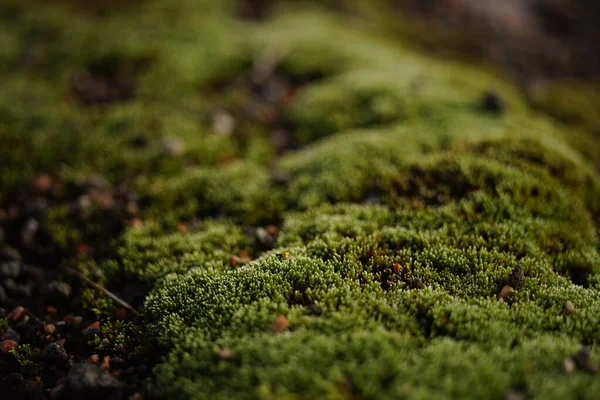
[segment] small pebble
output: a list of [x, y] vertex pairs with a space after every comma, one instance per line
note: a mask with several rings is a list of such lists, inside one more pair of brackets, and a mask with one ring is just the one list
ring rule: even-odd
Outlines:
[[100, 323], [101, 322], [97, 321], [95, 322], [94, 322], [85, 328], [84, 331], [85, 332], [98, 329], [100, 328]]
[[183, 222], [179, 222], [176, 224], [176, 228], [179, 233], [183, 235], [184, 234], [188, 233], [189, 229], [189, 225], [187, 223]]
[[33, 182], [32, 183], [32, 188], [36, 193], [41, 194], [47, 193], [51, 188], [52, 186], [52, 179], [49, 175], [45, 174], [41, 174], [34, 178]]
[[275, 239], [268, 231], [268, 230], [262, 227], [258, 227], [255, 232], [255, 236], [258, 242], [262, 248], [266, 250], [270, 250], [274, 248], [276, 244], [276, 240]]
[[501, 114], [505, 112], [506, 108], [506, 104], [504, 100], [501, 96], [494, 92], [489, 91], [485, 93], [482, 99], [481, 104], [482, 109], [486, 112], [493, 114]]
[[9, 340], [15, 341], [16, 343], [20, 342], [21, 338], [20, 334], [16, 331], [13, 329], [8, 329], [8, 330], [1, 334], [0, 335], [0, 341]]
[[219, 352], [219, 358], [224, 361], [229, 360], [233, 358], [233, 352], [229, 349], [225, 348], [227, 349], [221, 349]]
[[71, 296], [72, 290], [71, 286], [68, 283], [59, 281], [53, 281], [48, 284], [48, 290], [49, 290], [51, 294], [58, 295], [63, 296], [61, 297], [67, 298]]
[[11, 340], [5, 340], [0, 343], [0, 353], [3, 354], [8, 354], [9, 351], [17, 347], [18, 345], [19, 344], [15, 341]]
[[21, 239], [25, 245], [30, 246], [33, 244], [35, 236], [40, 226], [39, 222], [31, 217], [25, 225], [21, 232]]
[[212, 118], [211, 129], [216, 133], [221, 136], [227, 137], [232, 134], [236, 126], [236, 122], [234, 118], [228, 112], [221, 110], [214, 112]]
[[563, 372], [564, 370], [565, 374], [570, 375], [574, 372], [576, 368], [575, 363], [572, 359], [565, 359], [563, 362]]
[[109, 372], [95, 365], [88, 363], [80, 363], [73, 366], [69, 371], [67, 377], [66, 390], [72, 398], [89, 398], [91, 393], [94, 394], [93, 398], [111, 398], [120, 389], [121, 385]]
[[314, 305], [310, 305], [307, 307], [310, 312], [314, 315], [318, 316], [322, 315], [322, 309], [319, 307], [313, 304]]
[[0, 261], [4, 262], [11, 261], [19, 261], [21, 260], [21, 256], [19, 252], [14, 249], [10, 247], [3, 247], [0, 251]]
[[49, 335], [53, 334], [56, 330], [56, 326], [53, 324], [46, 324], [44, 327], [44, 329], [45, 333]]
[[0, 266], [0, 275], [7, 277], [15, 278], [19, 276], [21, 272], [21, 265], [20, 261], [11, 261], [3, 263]]
[[41, 359], [45, 362], [54, 365], [63, 365], [68, 359], [68, 355], [64, 348], [61, 344], [55, 342], [49, 344], [42, 350], [41, 355]]
[[185, 152], [185, 148], [182, 142], [179, 141], [174, 139], [168, 139], [163, 142], [163, 149], [164, 153], [170, 156], [180, 156], [184, 154]]
[[512, 291], [512, 289], [510, 286], [506, 285], [507, 286], [504, 286], [498, 295], [498, 300], [505, 301], [508, 299]]
[[276, 185], [285, 187], [289, 185], [292, 180], [292, 176], [289, 174], [282, 172], [276, 172], [271, 175], [271, 179], [274, 184]]
[[527, 397], [522, 393], [517, 391], [511, 390], [504, 392], [504, 400], [525, 400]]
[[280, 333], [284, 331], [288, 328], [289, 324], [289, 320], [284, 316], [278, 316], [273, 323], [272, 327], [272, 331], [275, 333]]
[[598, 371], [598, 366], [591, 358], [591, 347], [587, 346], [583, 346], [580, 351], [575, 354], [572, 359], [577, 367], [581, 370], [589, 372], [595, 375]]
[[16, 322], [21, 320], [25, 317], [26, 313], [26, 311], [24, 307], [20, 306], [18, 306], [10, 312], [7, 318], [10, 321], [14, 321]]
[[111, 358], [109, 356], [105, 356], [102, 360], [102, 361], [101, 365], [100, 365], [102, 369], [106, 370], [110, 370], [111, 366], [110, 367], [111, 362]]

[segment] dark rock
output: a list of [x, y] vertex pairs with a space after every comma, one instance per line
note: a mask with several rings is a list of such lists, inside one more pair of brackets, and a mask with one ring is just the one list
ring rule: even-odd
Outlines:
[[57, 343], [50, 343], [42, 350], [41, 355], [41, 360], [49, 364], [60, 366], [65, 364], [68, 359], [68, 355], [63, 346]]
[[72, 290], [70, 285], [68, 283], [64, 282], [56, 281], [52, 282], [48, 284], [48, 289], [51, 295], [61, 297], [68, 298], [71, 294]]
[[118, 396], [121, 386], [119, 382], [107, 371], [95, 365], [87, 363], [75, 364], [70, 370], [67, 377], [66, 390], [72, 398], [100, 399], [115, 398]]
[[483, 97], [481, 105], [482, 110], [489, 113], [494, 114], [503, 114], [506, 110], [506, 104], [504, 100], [501, 96], [494, 92], [486, 92]]
[[4, 279], [3, 285], [8, 293], [15, 295], [23, 295], [27, 297], [31, 296], [31, 285], [27, 284], [22, 285], [18, 284], [12, 279]]
[[21, 265], [20, 261], [11, 261], [5, 262], [0, 265], [0, 276], [14, 278], [19, 276], [21, 272]]
[[255, 234], [256, 240], [260, 246], [264, 250], [270, 250], [274, 248], [276, 244], [276, 240], [268, 231], [268, 230], [262, 227], [256, 228]]
[[276, 172], [271, 175], [271, 179], [274, 184], [278, 186], [285, 187], [287, 187], [290, 183], [292, 179], [292, 175], [282, 172]]
[[311, 314], [318, 316], [320, 316], [322, 313], [322, 309], [319, 307], [313, 304], [314, 305], [309, 305], [307, 308]]
[[6, 246], [0, 249], [0, 262], [19, 261], [21, 260], [21, 256], [19, 252], [12, 248], [7, 246]]
[[18, 343], [21, 340], [20, 335], [18, 332], [12, 329], [10, 329], [1, 335], [0, 336], [0, 341], [8, 340], [12, 340]]
[[38, 221], [32, 218], [26, 222], [26, 223], [21, 232], [21, 239], [24, 244], [28, 246], [32, 246], [36, 234], [39, 229], [40, 225]]

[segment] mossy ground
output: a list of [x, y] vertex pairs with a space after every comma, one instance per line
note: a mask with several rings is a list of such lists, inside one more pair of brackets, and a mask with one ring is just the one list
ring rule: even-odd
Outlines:
[[[91, 174], [130, 189], [140, 198], [142, 222], [133, 223], [111, 246], [110, 260], [101, 260], [108, 286], [128, 279], [154, 286], [143, 310], [148, 335], [169, 351], [166, 360], [157, 367], [155, 390], [160, 397], [182, 399], [221, 398], [500, 398], [510, 391], [538, 399], [597, 398], [600, 381], [584, 363], [568, 374], [561, 365], [585, 346], [600, 343], [600, 257], [597, 238], [600, 186], [591, 148], [584, 156], [575, 149], [579, 139], [596, 146], [585, 134], [575, 135], [542, 114], [532, 111], [513, 87], [483, 72], [418, 55], [344, 25], [337, 16], [313, 8], [285, 11], [260, 24], [240, 22], [231, 1], [145, 1], [100, 15], [71, 8], [68, 2], [28, 6], [12, 0], [0, 5], [1, 76], [0, 119], [2, 200], [43, 172], [70, 182]], [[43, 223], [49, 236], [67, 251], [94, 234], [94, 227], [74, 227], [64, 208], [56, 206]], [[239, 123], [234, 129], [222, 131], [213, 123], [215, 114], [224, 110]], [[504, 100], [507, 110], [484, 109], [482, 99], [489, 90]], [[273, 130], [284, 131], [289, 145], [278, 148], [272, 138]]]

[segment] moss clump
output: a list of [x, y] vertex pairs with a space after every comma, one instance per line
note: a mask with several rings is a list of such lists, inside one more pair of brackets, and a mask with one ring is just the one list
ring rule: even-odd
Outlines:
[[[101, 211], [91, 207], [92, 218], [82, 226], [69, 203], [50, 204], [40, 229], [65, 252], [88, 238], [109, 237], [102, 255], [93, 254], [102, 266], [107, 286], [139, 280], [153, 287], [144, 306], [145, 334], [169, 353], [156, 370], [156, 393], [166, 398], [499, 398], [511, 391], [533, 398], [593, 398], [600, 389], [597, 378], [583, 368], [567, 373], [560, 366], [583, 346], [600, 344], [600, 255], [598, 251], [599, 176], [587, 158], [598, 152], [594, 141], [585, 157], [570, 147], [572, 133], [531, 111], [512, 87], [476, 70], [424, 58], [360, 32], [344, 28], [337, 16], [315, 9], [281, 14], [262, 24], [244, 24], [234, 18], [234, 2], [146, 0], [98, 18], [61, 6], [26, 7], [13, 0], [0, 7], [0, 19], [13, 21], [0, 35], [4, 93], [0, 98], [0, 136], [8, 145], [0, 150], [3, 159], [1, 201], [42, 171], [68, 183], [93, 174], [107, 180], [109, 190], [130, 189], [141, 207], [112, 231]], [[140, 333], [130, 326], [107, 324], [104, 333], [116, 347], [104, 349], [106, 354], [117, 353]], [[213, 127], [214, 112], [230, 107], [244, 117], [241, 125], [222, 130]], [[251, 111], [269, 104], [268, 97], [283, 87], [286, 104], [272, 120]], [[480, 105], [483, 94], [491, 90], [508, 105], [503, 112], [485, 113]], [[269, 133], [282, 129], [292, 146], [276, 146]], [[21, 48], [39, 49], [32, 58], [17, 54]], [[272, 75], [259, 82], [252, 79], [264, 69]], [[88, 293], [84, 297], [106, 312], [106, 307]], [[223, 88], [239, 89], [245, 96], [218, 92]], [[257, 232], [269, 235], [268, 246], [261, 245]], [[116, 207], [127, 211], [128, 198]]]
[[[342, 396], [349, 393], [359, 397], [425, 396], [443, 393], [450, 398], [498, 397], [513, 387], [535, 397], [551, 393], [560, 381], [560, 394], [572, 398], [591, 396], [588, 386], [596, 382], [593, 376], [582, 374], [580, 384], [561, 372], [560, 361], [573, 355], [579, 343], [598, 343], [600, 326], [598, 281], [600, 260], [591, 216], [583, 204], [544, 169], [513, 167], [486, 157], [442, 154], [410, 165], [396, 173], [401, 186], [409, 179], [408, 189], [392, 193], [393, 209], [366, 205], [328, 206], [294, 214], [286, 218], [279, 241], [283, 248], [234, 271], [196, 271], [183, 275], [168, 275], [147, 299], [146, 314], [163, 343], [174, 347], [168, 361], [158, 369], [159, 383], [164, 395], [180, 397], [229, 396], [269, 397]], [[281, 334], [273, 324], [279, 314], [289, 319], [289, 332]], [[451, 365], [460, 369], [461, 386], [448, 370]], [[569, 300], [578, 311], [571, 315], [564, 309]], [[228, 349], [232, 355], [223, 360], [218, 349]], [[492, 385], [477, 384], [489, 373]], [[365, 363], [381, 373], [368, 373]], [[421, 368], [428, 363], [435, 364], [425, 373]]]
[[113, 262], [106, 266], [107, 272], [114, 276], [134, 276], [139, 279], [153, 281], [169, 273], [178, 272], [184, 272], [191, 268], [222, 270], [230, 268], [230, 258], [251, 247], [250, 237], [244, 233], [242, 229], [231, 223], [212, 222], [206, 221], [199, 228], [187, 233], [178, 233], [164, 234], [162, 229], [154, 223], [141, 228], [129, 230], [124, 236], [122, 245], [118, 249], [118, 262]]

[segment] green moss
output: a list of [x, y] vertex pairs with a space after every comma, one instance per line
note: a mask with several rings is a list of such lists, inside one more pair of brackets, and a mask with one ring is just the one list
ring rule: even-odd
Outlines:
[[134, 276], [142, 280], [149, 280], [153, 281], [169, 273], [178, 272], [185, 272], [191, 268], [199, 268], [205, 270], [221, 271], [230, 268], [230, 257], [250, 248], [252, 244], [249, 237], [237, 226], [229, 223], [212, 222], [208, 221], [203, 223], [199, 229], [185, 234], [177, 233], [165, 234], [156, 224], [136, 229], [131, 229], [124, 235], [123, 243], [118, 250], [118, 261], [111, 262], [106, 268], [107, 272], [115, 276]]
[[[465, 67], [428, 59], [341, 24], [339, 17], [316, 9], [283, 13], [262, 24], [244, 24], [233, 18], [234, 2], [145, 0], [134, 8], [115, 9], [100, 17], [57, 6], [28, 7], [11, 0], [0, 8], [3, 25], [0, 35], [0, 81], [5, 89], [0, 97], [1, 178], [0, 199], [28, 186], [37, 172], [51, 173], [66, 184], [94, 175], [135, 192], [142, 208], [139, 221], [106, 246], [110, 261], [102, 261], [100, 281], [109, 285], [134, 280], [153, 287], [144, 304], [144, 334], [169, 352], [156, 371], [156, 394], [166, 398], [500, 398], [510, 390], [538, 399], [593, 398], [600, 389], [597, 378], [582, 369], [567, 375], [560, 366], [585, 344], [600, 344], [600, 259], [597, 236], [600, 188], [598, 173], [588, 160], [600, 147], [586, 135], [583, 155], [570, 146], [579, 140], [571, 131], [532, 111], [514, 88], [487, 74]], [[252, 117], [242, 117], [231, 135], [214, 133], [210, 120], [215, 109], [240, 110], [252, 103], [252, 69], [268, 54], [279, 54], [272, 68], [293, 89], [275, 127]], [[52, 204], [39, 229], [64, 251], [108, 231], [101, 212], [92, 207], [84, 222], [66, 204]], [[117, 322], [102, 329], [111, 346], [100, 350], [110, 355], [135, 346], [139, 331]], [[82, 77], [124, 90], [124, 95], [110, 98], [84, 93], [73, 82]], [[263, 253], [255, 229], [273, 223], [278, 231], [275, 249]], [[482, 95], [491, 89], [507, 102], [506, 112], [493, 114], [481, 109]], [[283, 128], [298, 147], [281, 154], [268, 139], [272, 129]], [[100, 314], [110, 310], [90, 290], [82, 296]], [[91, 260], [77, 260], [79, 269], [94, 271]], [[245, 90], [242, 101], [228, 88]]]

